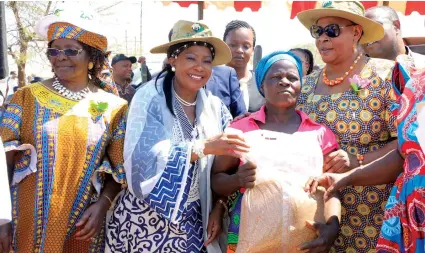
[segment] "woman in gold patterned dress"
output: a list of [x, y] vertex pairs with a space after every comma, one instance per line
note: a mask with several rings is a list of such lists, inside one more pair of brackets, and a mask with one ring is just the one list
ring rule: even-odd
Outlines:
[[[306, 77], [298, 103], [298, 108], [306, 113], [315, 121], [325, 125], [337, 135], [339, 144], [341, 149], [330, 154], [325, 157], [324, 172], [332, 172], [341, 173], [371, 162], [379, 158], [397, 148], [395, 118], [390, 112], [390, 108], [395, 99], [393, 86], [392, 73], [395, 63], [387, 60], [369, 58], [357, 51], [358, 44], [372, 43], [381, 39], [384, 35], [383, 27], [379, 24], [364, 17], [364, 7], [359, 1], [326, 1], [318, 8], [298, 13], [298, 17], [302, 24], [310, 30], [311, 34], [316, 40], [316, 45], [326, 65], [323, 70], [316, 72]], [[333, 252], [374, 252], [382, 223], [385, 204], [391, 189], [391, 185], [382, 185], [366, 187], [348, 187], [341, 190], [342, 213], [339, 238], [334, 243]], [[387, 166], [403, 166], [396, 163]]]
[[106, 213], [125, 180], [123, 165], [123, 148], [127, 102], [109, 91], [117, 91], [113, 87], [99, 79], [100, 72], [107, 62], [106, 55], [107, 39], [94, 31], [90, 16], [85, 12], [72, 11], [68, 13], [64, 10], [41, 20], [36, 29], [39, 34], [49, 40], [48, 56], [54, 72], [54, 78], [42, 82], [28, 85], [16, 92], [8, 106], [0, 126], [0, 132], [5, 147], [11, 184], [12, 206], [12, 223], [0, 227], [0, 252], [46, 252], [104, 252], [104, 228]]

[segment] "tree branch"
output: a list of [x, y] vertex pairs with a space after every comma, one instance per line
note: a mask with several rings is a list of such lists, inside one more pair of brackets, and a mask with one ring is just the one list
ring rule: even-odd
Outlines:
[[18, 59], [16, 55], [13, 51], [11, 46], [9, 46], [8, 49], [8, 54], [12, 56], [12, 57], [15, 61], [16, 63]]
[[52, 1], [49, 1], [47, 5], [46, 9], [44, 13], [44, 16], [47, 16], [49, 13], [50, 9], [52, 5]]
[[14, 14], [18, 30], [19, 36], [22, 41], [28, 41], [29, 39], [26, 35], [24, 26], [23, 25], [19, 11], [18, 4], [16, 1], [10, 1], [12, 2], [8, 2], [9, 6]]
[[124, 1], [119, 1], [109, 6], [103, 8], [99, 8], [96, 10], [99, 14], [104, 11], [116, 6], [117, 5], [122, 3]]
[[5, 31], [8, 33], [18, 32], [18, 29], [11, 29], [9, 30]]

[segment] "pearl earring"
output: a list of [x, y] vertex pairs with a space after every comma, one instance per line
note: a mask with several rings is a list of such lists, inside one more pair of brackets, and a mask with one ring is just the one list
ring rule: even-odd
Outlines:
[[176, 70], [174, 66], [173, 65], [171, 69], [174, 73]]

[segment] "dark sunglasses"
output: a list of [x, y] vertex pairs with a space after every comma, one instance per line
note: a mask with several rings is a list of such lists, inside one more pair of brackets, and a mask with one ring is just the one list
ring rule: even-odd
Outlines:
[[340, 34], [340, 29], [347, 28], [345, 27], [355, 26], [355, 24], [353, 24], [342, 27], [337, 24], [330, 24], [325, 27], [324, 28], [320, 26], [314, 25], [311, 26], [310, 29], [311, 36], [316, 39], [320, 38], [321, 35], [325, 33], [329, 38], [335, 38], [339, 36]]
[[58, 56], [61, 52], [65, 55], [69, 57], [69, 56], [72, 57], [76, 56], [84, 50], [82, 49], [67, 49], [61, 50], [54, 48], [48, 48], [47, 51], [47, 55], [53, 57], [54, 57]]

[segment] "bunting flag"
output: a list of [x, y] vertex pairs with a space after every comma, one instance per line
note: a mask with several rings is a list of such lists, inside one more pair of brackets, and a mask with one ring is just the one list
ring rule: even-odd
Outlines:
[[[253, 12], [257, 12], [262, 6], [262, 1], [204, 1], [204, 9], [206, 9], [211, 5], [213, 5], [217, 7], [217, 9], [223, 10], [227, 8], [227, 7], [231, 7], [235, 9], [236, 11], [241, 12], [246, 8], [250, 9]], [[179, 4], [179, 6], [186, 8], [190, 6], [192, 4], [198, 4], [199, 1], [162, 1], [163, 4], [167, 6], [168, 5], [174, 2], [175, 3]]]
[[[422, 15], [425, 15], [425, 1], [361, 1], [365, 8], [366, 9], [377, 6], [382, 6], [385, 2], [391, 7], [397, 11], [401, 12], [405, 16], [409, 15], [415, 11]], [[264, 6], [266, 1], [204, 1], [204, 9], [206, 9], [212, 5], [216, 6], [218, 10], [223, 10], [229, 7], [234, 8], [237, 12], [241, 12], [246, 8], [250, 9], [253, 12], [257, 12], [260, 8]], [[314, 9], [316, 5], [321, 3], [321, 1], [287, 1], [287, 6], [290, 11], [290, 18], [294, 19], [299, 12], [310, 9]], [[177, 3], [180, 7], [186, 8], [193, 4], [197, 5], [200, 1], [162, 1], [163, 5], [167, 6], [173, 3]]]
[[[425, 15], [425, 1], [385, 1], [388, 2], [388, 6], [391, 7], [397, 11], [401, 12], [405, 16], [409, 15], [415, 11], [422, 15]], [[310, 9], [314, 9], [316, 7], [317, 1], [293, 1], [292, 3], [288, 2], [288, 7], [291, 11], [290, 19], [294, 19], [299, 12]], [[384, 6], [384, 1], [360, 1], [366, 9], [377, 6]]]

